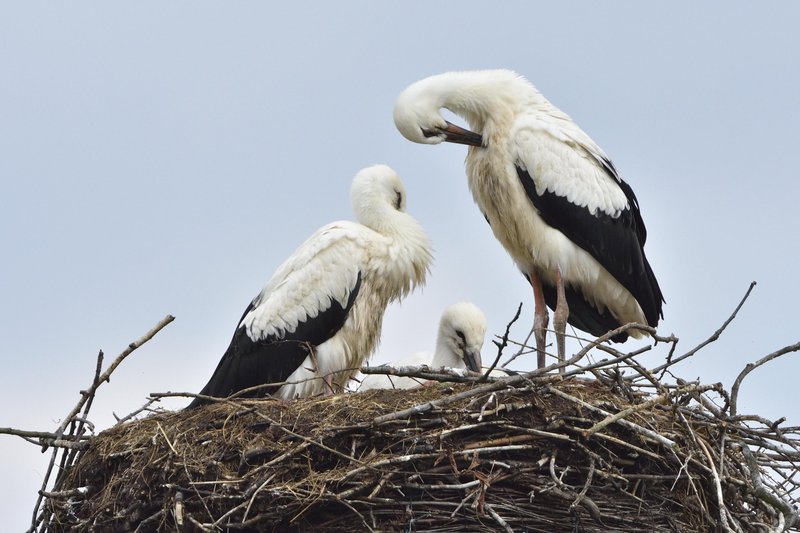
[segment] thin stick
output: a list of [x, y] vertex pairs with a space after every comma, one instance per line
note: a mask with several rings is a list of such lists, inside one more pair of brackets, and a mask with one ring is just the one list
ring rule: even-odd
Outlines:
[[664, 404], [672, 397], [690, 392], [704, 392], [715, 388], [714, 385], [705, 386], [689, 385], [658, 396], [647, 401], [632, 406], [617, 413], [608, 416], [603, 420], [597, 423], [590, 428], [584, 431], [584, 436], [588, 438], [598, 431], [615, 422], [618, 422], [630, 415], [648, 409], [657, 404]]
[[[84, 420], [96, 391], [102, 383], [109, 381], [112, 373], [127, 356], [150, 339], [168, 324], [174, 320], [173, 316], [167, 315], [140, 339], [132, 343], [117, 357], [103, 374], [99, 375], [99, 369], [102, 364], [103, 354], [102, 350], [98, 355], [96, 369], [92, 384], [87, 390], [81, 391], [81, 398], [54, 433], [58, 436], [62, 436], [67, 426], [75, 421], [76, 416], [85, 405], [87, 407], [84, 413]], [[43, 510], [41, 516], [39, 512], [42, 504], [42, 492], [46, 491], [55, 463], [58, 449], [55, 449], [43, 480], [42, 487], [34, 507], [31, 525], [29, 532], [36, 531], [40, 518], [45, 528], [47, 524], [46, 516], [49, 511]], [[54, 485], [59, 483], [58, 477]], [[62, 468], [59, 472], [65, 472]], [[54, 442], [61, 440], [57, 438]]]
[[[60, 436], [54, 432], [32, 431], [22, 430], [14, 428], [0, 427], [0, 434], [5, 434], [18, 436], [24, 438], [51, 440], [57, 440]], [[70, 438], [76, 441], [84, 441], [89, 439], [91, 437], [84, 435], [76, 435]]]
[[800, 342], [787, 346], [773, 352], [753, 363], [748, 363], [737, 377], [731, 389], [730, 408], [730, 412], [731, 416], [737, 416], [737, 404], [739, 389], [744, 378], [754, 369], [780, 356], [800, 350]]
[[114, 414], [115, 419], [117, 425], [122, 424], [126, 422], [139, 414], [144, 411], [149, 409], [151, 405], [159, 401], [159, 398], [149, 398], [144, 405], [132, 412], [122, 418], [118, 417]]
[[587, 491], [591, 484], [595, 470], [595, 458], [592, 456], [590, 456], [590, 465], [589, 470], [586, 481], [582, 489], [575, 500], [574, 500], [570, 506], [570, 510], [572, 510], [580, 504], [586, 495]]
[[467, 383], [483, 381], [483, 376], [469, 375], [467, 370], [449, 368], [445, 367], [436, 368], [432, 368], [426, 365], [414, 365], [395, 367], [387, 364], [376, 366], [365, 366], [360, 369], [363, 374], [370, 375], [384, 375], [419, 378], [420, 380], [437, 381]]
[[663, 373], [666, 369], [691, 356], [707, 345], [717, 340], [735, 317], [744, 304], [753, 289], [756, 285], [756, 281], [752, 281], [749, 286], [745, 294], [730, 316], [725, 321], [711, 336], [684, 354], [676, 358], [668, 357], [666, 362], [662, 365], [651, 370], [653, 374], [660, 372], [659, 380], [663, 378]]
[[514, 533], [513, 529], [509, 525], [494, 509], [490, 504], [484, 504], [484, 507], [489, 513], [496, 522], [501, 527], [508, 533]]
[[490, 374], [496, 367], [503, 353], [503, 350], [507, 347], [508, 343], [511, 326], [519, 319], [522, 307], [522, 303], [521, 301], [514, 316], [508, 324], [507, 324], [505, 332], [501, 340], [501, 342], [493, 341], [493, 344], [499, 349], [493, 362], [479, 381], [486, 381]]
[[723, 529], [727, 532], [731, 532], [730, 524], [728, 519], [729, 517], [727, 509], [725, 505], [721, 484], [714, 461], [706, 445], [701, 439], [695, 440], [702, 450], [708, 461], [709, 466], [711, 470], [714, 483], [716, 497], [717, 497], [720, 519]]
[[96, 390], [102, 383], [110, 381], [110, 377], [113, 372], [125, 358], [138, 348], [148, 341], [167, 325], [175, 319], [172, 315], [167, 316], [154, 326], [154, 327], [138, 340], [129, 344], [127, 348], [121, 353], [117, 357], [100, 377], [95, 379], [90, 387], [85, 391], [81, 391], [82, 398], [67, 416], [56, 431], [56, 433], [62, 433], [73, 418], [93, 395]]
[[800, 512], [794, 509], [781, 499], [767, 490], [763, 483], [759, 474], [759, 468], [753, 453], [747, 446], [742, 446], [741, 451], [745, 458], [748, 473], [757, 497], [772, 507], [777, 509], [785, 519], [785, 522], [790, 528], [800, 524]]
[[[675, 442], [653, 431], [624, 419], [619, 419], [619, 423], [655, 441], [660, 443], [667, 447], [672, 448], [676, 446]], [[594, 406], [577, 398], [552, 387], [546, 387], [546, 391], [578, 404], [590, 410], [601, 414], [605, 416], [613, 416], [609, 412]]]

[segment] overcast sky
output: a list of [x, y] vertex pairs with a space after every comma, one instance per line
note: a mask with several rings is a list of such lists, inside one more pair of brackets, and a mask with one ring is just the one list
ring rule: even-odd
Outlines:
[[[412, 81], [447, 70], [511, 68], [524, 75], [604, 148], [638, 196], [648, 231], [647, 253], [667, 300], [660, 332], [679, 336], [681, 353], [710, 335], [729, 315], [752, 280], [759, 282], [748, 303], [721, 338], [677, 370], [685, 378], [729, 385], [746, 363], [800, 339], [797, 274], [799, 260], [797, 160], [800, 116], [800, 4], [736, 2], [365, 2], [212, 3], [7, 3], [0, 7], [0, 356], [0, 425], [52, 431], [91, 381], [98, 349], [104, 349], [108, 361], [169, 313], [177, 320], [125, 362], [98, 394], [91, 417], [101, 430], [142, 404], [149, 392], [200, 390], [225, 349], [241, 312], [278, 266], [313, 230], [330, 221], [350, 218], [349, 185], [354, 173], [378, 161], [394, 167], [406, 182], [409, 210], [429, 232], [437, 257], [427, 287], [388, 311], [377, 362], [432, 348], [439, 315], [448, 304], [465, 299], [478, 304], [488, 316], [488, 335], [501, 334], [521, 301], [524, 314], [511, 335], [521, 341], [532, 325], [532, 292], [482, 218], [467, 190], [463, 146], [421, 146], [405, 141], [392, 124], [393, 99]], [[48, 456], [20, 439], [0, 435], [0, 513], [10, 531], [26, 529]], [[800, 355], [789, 355], [753, 372], [742, 388], [739, 411], [800, 423]], [[666, 353], [660, 349], [642, 361], [656, 365]], [[496, 353], [487, 341], [484, 360]]]

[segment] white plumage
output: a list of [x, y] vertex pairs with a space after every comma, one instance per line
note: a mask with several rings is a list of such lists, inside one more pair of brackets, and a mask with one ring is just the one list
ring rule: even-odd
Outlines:
[[[460, 302], [447, 307], [441, 316], [437, 337], [436, 348], [433, 354], [426, 352], [416, 353], [392, 363], [393, 367], [426, 365], [432, 369], [446, 368], [457, 369], [467, 369], [477, 372], [481, 370], [481, 350], [484, 342], [486, 327], [486, 320], [482, 311], [474, 304], [467, 302]], [[372, 374], [364, 377], [358, 390], [362, 391], [372, 389], [413, 388], [422, 384], [421, 380], [412, 377]]]
[[[424, 284], [431, 260], [430, 241], [417, 221], [405, 212], [406, 195], [402, 180], [386, 165], [376, 165], [362, 170], [354, 177], [351, 190], [352, 207], [358, 222], [338, 221], [320, 228], [283, 263], [248, 307], [237, 326], [232, 341], [209, 382], [200, 394], [223, 398], [239, 390], [270, 383], [288, 383], [251, 392], [246, 396], [258, 396], [268, 393], [283, 399], [309, 396], [331, 391], [334, 386], [342, 388], [372, 353], [379, 340], [384, 312], [388, 304], [405, 296], [416, 287]], [[190, 406], [204, 403], [198, 398]]]
[[[607, 155], [564, 113], [555, 107], [526, 80], [508, 69], [470, 72], [451, 72], [426, 78], [409, 86], [397, 99], [393, 118], [398, 129], [408, 140], [426, 144], [452, 142], [469, 145], [466, 163], [470, 191], [494, 233], [533, 286], [535, 305], [534, 329], [540, 366], [544, 366], [545, 331], [548, 323], [547, 305], [554, 309], [554, 327], [557, 335], [559, 358], [564, 358], [564, 332], [567, 321], [580, 329], [599, 336], [628, 321], [656, 325], [660, 317], [663, 297], [643, 251], [646, 233], [634, 192], [620, 177]], [[468, 120], [471, 131], [447, 122], [439, 111], [444, 107]], [[628, 336], [622, 333], [613, 340], [624, 341]], [[638, 330], [630, 330], [630, 335], [641, 336]]]

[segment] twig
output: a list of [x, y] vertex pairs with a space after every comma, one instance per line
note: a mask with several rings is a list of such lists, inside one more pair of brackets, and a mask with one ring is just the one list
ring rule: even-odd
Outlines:
[[[55, 440], [60, 438], [60, 435], [52, 432], [35, 431], [19, 430], [21, 429], [0, 427], [0, 434], [5, 434], [18, 436], [23, 438], [27, 438], [49, 440]], [[75, 437], [69, 437], [75, 441], [84, 441], [90, 438], [84, 435], [75, 435]]]
[[590, 463], [589, 470], [586, 481], [582, 489], [575, 500], [574, 500], [570, 506], [570, 510], [572, 510], [580, 504], [584, 498], [591, 484], [592, 480], [595, 470], [595, 460], [593, 456], [590, 456]]
[[370, 375], [384, 375], [419, 378], [420, 380], [469, 383], [481, 381], [484, 376], [470, 375], [467, 370], [443, 367], [437, 368], [433, 368], [426, 365], [393, 367], [387, 364], [376, 366], [365, 366], [360, 369], [363, 374]]
[[749, 296], [751, 292], [756, 285], [756, 281], [752, 281], [749, 286], [745, 294], [730, 316], [725, 321], [711, 336], [684, 354], [676, 358], [668, 357], [665, 363], [651, 370], [652, 374], [662, 373], [659, 377], [659, 381], [664, 375], [663, 371], [683, 360], [693, 355], [707, 345], [717, 340], [735, 317]]
[[748, 363], [735, 380], [731, 389], [730, 408], [730, 412], [731, 416], [737, 416], [737, 404], [739, 388], [744, 378], [754, 369], [780, 356], [800, 350], [800, 342], [786, 346], [774, 352], [773, 352], [753, 363]]
[[[436, 458], [441, 454], [431, 452], [429, 453], [407, 454], [393, 457], [361, 466], [350, 471], [344, 475], [340, 481], [343, 483], [357, 474], [367, 469], [377, 469], [386, 466], [399, 464], [422, 459]], [[515, 445], [497, 446], [478, 448], [467, 450], [463, 450], [452, 452], [456, 455], [470, 455], [478, 453], [499, 453], [511, 451], [526, 450], [535, 449], [530, 445]]]
[[780, 515], [784, 518], [784, 526], [778, 531], [782, 531], [796, 526], [800, 526], [800, 511], [794, 509], [780, 498], [768, 490], [764, 485], [759, 474], [759, 468], [752, 452], [747, 445], [740, 447], [746, 463], [748, 473], [754, 489], [755, 494], [758, 498], [779, 511]]
[[[625, 426], [650, 439], [660, 443], [670, 448], [676, 446], [675, 442], [651, 430], [629, 421], [623, 418], [618, 421], [620, 424]], [[587, 403], [580, 399], [563, 392], [558, 389], [549, 386], [545, 388], [549, 392], [578, 404], [590, 410], [601, 414], [605, 416], [612, 416], [611, 413]]]
[[293, 437], [309, 443], [333, 454], [348, 460], [349, 461], [362, 465], [364, 464], [361, 460], [338, 451], [321, 443], [292, 431], [277, 422], [268, 416], [256, 411], [255, 414], [287, 434]]
[[93, 488], [89, 486], [83, 486], [72, 489], [60, 491], [54, 491], [50, 492], [46, 491], [40, 491], [41, 495], [49, 499], [65, 499], [79, 497], [84, 497], [88, 495]]
[[[500, 342], [492, 341], [494, 345], [499, 349], [493, 362], [488, 369], [483, 375], [479, 382], [486, 381], [490, 374], [496, 367], [503, 353], [503, 350], [507, 347], [510, 333], [511, 326], [519, 319], [522, 307], [522, 303], [521, 301], [514, 316], [507, 325], [504, 335], [502, 337]], [[504, 364], [504, 368], [508, 363]]]
[[117, 356], [117, 357], [101, 375], [93, 381], [92, 385], [85, 391], [81, 391], [82, 398], [67, 416], [56, 431], [56, 433], [63, 432], [66, 427], [80, 410], [93, 396], [95, 391], [102, 383], [110, 381], [111, 374], [127, 356], [148, 341], [167, 325], [175, 319], [172, 315], [168, 315], [149, 331], [139, 339], [129, 344], [127, 348]]
[[700, 439], [695, 440], [706, 457], [711, 470], [714, 483], [716, 497], [717, 499], [720, 519], [723, 529], [727, 532], [731, 532], [731, 529], [729, 519], [729, 514], [724, 501], [720, 479], [712, 456], [704, 442]]
[[[57, 436], [62, 436], [67, 426], [74, 423], [78, 413], [85, 406], [84, 414], [81, 418], [85, 419], [94, 397], [96, 391], [102, 383], [109, 381], [111, 374], [127, 356], [150, 339], [168, 324], [174, 320], [173, 316], [167, 315], [140, 339], [130, 344], [111, 364], [103, 374], [99, 374], [99, 370], [102, 366], [103, 354], [102, 350], [98, 354], [95, 373], [91, 386], [86, 390], [81, 391], [81, 398], [64, 419], [62, 423], [55, 432]], [[42, 502], [41, 492], [46, 490], [57, 456], [58, 449], [55, 449], [43, 480], [41, 490], [34, 507], [31, 525], [29, 532], [34, 532], [41, 521], [46, 527], [47, 523], [46, 516], [50, 513], [46, 509], [42, 511], [41, 517], [39, 512]], [[63, 467], [67, 457], [63, 455], [64, 459], [54, 486], [58, 486], [61, 473], [65, 471]], [[82, 428], [83, 424], [79, 423], [78, 427]], [[57, 438], [53, 442], [61, 440]]]
[[585, 431], [584, 436], [588, 438], [598, 431], [612, 423], [621, 421], [631, 414], [645, 410], [657, 404], [661, 404], [665, 403], [672, 397], [690, 392], [696, 392], [701, 393], [709, 390], [716, 389], [715, 385], [700, 386], [696, 385], [689, 385], [683, 388], [679, 388], [646, 401], [632, 406], [619, 412], [608, 416]]
[[160, 432], [164, 438], [168, 446], [173, 453], [173, 454], [178, 455], [178, 453], [160, 423], [161, 422], [157, 422], [157, 426]]
[[144, 405], [125, 416], [120, 418], [114, 414], [115, 419], [117, 425], [122, 424], [133, 418], [138, 415], [142, 412], [149, 409], [151, 405], [159, 401], [159, 398], [149, 398]]
[[509, 525], [494, 509], [490, 504], [484, 504], [484, 508], [485, 508], [500, 527], [508, 533], [514, 533], [513, 529]]
[[402, 484], [403, 487], [421, 490], [464, 490], [481, 485], [482, 481], [477, 479], [472, 481], [458, 484], [420, 484], [407, 482]]

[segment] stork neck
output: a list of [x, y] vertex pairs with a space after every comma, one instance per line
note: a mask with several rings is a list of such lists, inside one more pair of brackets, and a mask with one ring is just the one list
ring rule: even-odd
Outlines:
[[403, 212], [397, 210], [382, 202], [376, 202], [371, 205], [363, 207], [357, 210], [357, 218], [360, 223], [383, 235], [391, 237], [402, 237], [404, 230], [410, 216]]
[[469, 121], [470, 129], [490, 137], [493, 129], [508, 129], [519, 114], [536, 111], [559, 118], [567, 117], [556, 108], [528, 81], [514, 72], [506, 70], [487, 70], [483, 71], [451, 72], [431, 77], [429, 82], [436, 92], [439, 107], [445, 108]]
[[427, 235], [421, 225], [412, 217], [406, 213], [392, 209], [376, 217], [358, 217], [361, 223], [387, 238], [388, 250], [388, 260], [391, 267], [383, 271], [380, 280], [375, 282], [392, 287], [391, 292], [397, 292], [392, 299], [402, 295], [406, 295], [415, 287], [424, 283], [432, 260], [430, 242]]
[[504, 71], [480, 71], [476, 72], [451, 72], [437, 76], [436, 84], [439, 90], [439, 105], [461, 116], [468, 121], [472, 129], [481, 133], [489, 120], [495, 121], [505, 118], [504, 114], [511, 118], [517, 111], [519, 88], [519, 78], [512, 73]]
[[459, 358], [453, 356], [452, 350], [448, 346], [444, 331], [440, 329], [437, 338], [436, 348], [432, 358], [431, 365], [432, 368], [446, 367], [451, 368], [459, 368], [464, 367]]

